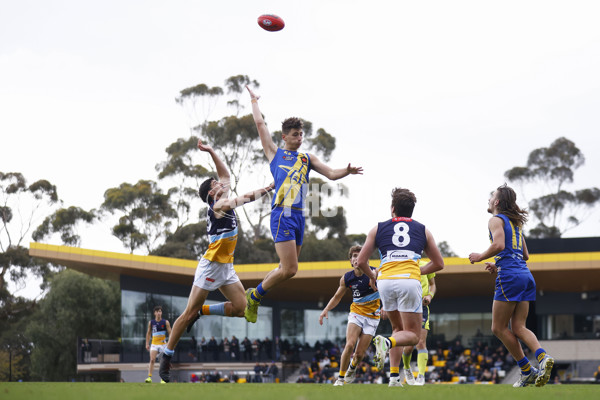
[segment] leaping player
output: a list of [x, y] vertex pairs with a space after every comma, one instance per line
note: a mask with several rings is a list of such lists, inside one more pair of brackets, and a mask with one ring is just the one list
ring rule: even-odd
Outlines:
[[256, 322], [258, 306], [267, 292], [279, 284], [295, 276], [298, 269], [298, 259], [303, 241], [305, 221], [304, 212], [304, 201], [307, 193], [310, 170], [314, 170], [331, 180], [337, 180], [352, 174], [362, 174], [362, 167], [354, 167], [349, 163], [346, 168], [334, 169], [326, 165], [313, 154], [298, 152], [303, 140], [303, 122], [299, 118], [291, 117], [282, 122], [282, 137], [284, 144], [284, 148], [278, 148], [274, 143], [260, 111], [258, 103], [259, 97], [247, 86], [251, 99], [253, 116], [260, 138], [264, 152], [270, 164], [270, 168], [275, 182], [275, 190], [272, 202], [271, 223], [271, 231], [275, 244], [275, 249], [280, 260], [279, 267], [268, 273], [260, 284], [254, 289], [246, 289], [247, 306], [245, 312], [246, 319], [250, 322]]

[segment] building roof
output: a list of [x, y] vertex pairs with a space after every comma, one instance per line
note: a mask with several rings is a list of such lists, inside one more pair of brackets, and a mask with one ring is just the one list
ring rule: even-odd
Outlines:
[[[118, 281], [121, 275], [136, 277], [187, 285], [191, 286], [198, 261], [152, 256], [144, 256], [38, 243], [30, 243], [30, 255], [94, 276]], [[584, 292], [600, 290], [600, 251], [587, 252], [531, 254], [528, 265], [536, 281], [538, 291], [553, 292]], [[326, 302], [335, 293], [342, 275], [350, 269], [349, 260], [343, 261], [301, 262], [296, 276], [270, 291], [275, 299], [288, 301], [307, 301]], [[455, 257], [444, 258], [445, 268], [436, 274], [437, 291], [436, 298], [493, 295], [495, 278], [486, 272], [482, 263], [471, 265], [468, 259]], [[273, 262], [268, 264], [240, 264], [235, 266], [238, 275], [245, 287], [255, 287], [267, 273], [279, 266]], [[372, 260], [371, 265], [376, 266], [379, 260]]]

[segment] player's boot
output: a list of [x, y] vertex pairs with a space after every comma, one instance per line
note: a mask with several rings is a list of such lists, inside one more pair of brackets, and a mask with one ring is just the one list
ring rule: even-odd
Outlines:
[[410, 368], [408, 369], [404, 369], [404, 373], [406, 382], [409, 386], [415, 385], [415, 379], [411, 369]]
[[373, 358], [376, 367], [379, 371], [383, 370], [385, 361], [386, 354], [388, 350], [388, 345], [385, 338], [381, 335], [377, 335], [373, 340], [376, 349], [376, 353]]
[[200, 313], [197, 313], [196, 315], [188, 325], [186, 329], [186, 331], [188, 334], [191, 330], [194, 324], [200, 317], [201, 316]]
[[539, 366], [540, 367], [538, 375], [535, 382], [535, 386], [540, 387], [545, 385], [548, 381], [550, 377], [554, 363], [554, 359], [550, 356], [546, 354]]
[[337, 378], [337, 379], [333, 385], [334, 386], [343, 386], [344, 384], [344, 380]]
[[166, 383], [170, 382], [170, 378], [171, 360], [172, 356], [166, 355], [168, 354], [163, 354], [163, 355], [160, 362], [159, 369], [159, 375], [162, 381]]
[[149, 375], [145, 381], [145, 383], [152, 383], [152, 379]]
[[388, 386], [391, 387], [403, 387], [402, 383], [400, 381], [400, 377], [398, 376], [396, 377], [390, 377], [389, 383]]
[[529, 375], [525, 375], [521, 373], [518, 380], [513, 384], [513, 387], [525, 387], [536, 382], [536, 378], [538, 377], [539, 371], [539, 370], [533, 367], [532, 367]]
[[346, 372], [346, 374], [344, 380], [347, 384], [351, 383], [355, 380], [356, 376], [357, 366], [356, 366], [353, 368], [351, 364]]
[[417, 386], [423, 386], [425, 384], [425, 380], [424, 375], [418, 374], [414, 385]]
[[257, 320], [257, 310], [261, 302], [252, 299], [251, 294], [254, 288], [250, 288], [246, 290], [246, 297], [247, 303], [246, 308], [244, 314], [245, 318], [248, 322], [255, 323]]

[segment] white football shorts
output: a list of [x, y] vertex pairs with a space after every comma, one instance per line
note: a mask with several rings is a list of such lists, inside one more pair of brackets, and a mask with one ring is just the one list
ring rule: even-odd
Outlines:
[[351, 312], [348, 316], [348, 324], [354, 324], [358, 326], [362, 329], [363, 334], [374, 336], [380, 321], [379, 319], [370, 318]]
[[220, 263], [208, 260], [202, 257], [199, 262], [196, 270], [193, 285], [209, 291], [213, 291], [223, 286], [233, 284], [240, 281], [233, 266], [233, 263]]
[[380, 295], [383, 310], [390, 311], [422, 313], [422, 292], [421, 281], [414, 279], [382, 279], [377, 281], [377, 285]]
[[159, 345], [153, 344], [151, 344], [150, 348], [150, 352], [156, 351], [159, 354], [164, 353], [165, 347], [166, 349], [166, 344]]

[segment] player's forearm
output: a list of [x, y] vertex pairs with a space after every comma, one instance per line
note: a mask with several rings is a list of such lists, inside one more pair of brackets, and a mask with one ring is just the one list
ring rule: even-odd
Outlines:
[[248, 202], [251, 202], [262, 197], [272, 190], [273, 190], [273, 188], [270, 184], [270, 186], [265, 187], [248, 193], [241, 197], [248, 199], [247, 203]]
[[501, 252], [504, 248], [504, 244], [502, 243], [493, 242], [485, 251], [480, 254], [481, 260], [482, 261], [490, 258], [495, 256]]
[[333, 310], [339, 303], [339, 299], [338, 301], [334, 301], [333, 297], [328, 303], [324, 309], [324, 311], [328, 311], [326, 312]]
[[208, 154], [210, 154], [212, 159], [215, 164], [216, 169], [219, 180], [223, 181], [224, 180], [228, 180], [230, 179], [230, 175], [228, 170], [226, 166], [219, 156], [216, 154], [214, 150], [213, 150]]
[[329, 179], [332, 180], [337, 180], [345, 177], [349, 175], [349, 172], [347, 168], [342, 168], [344, 169], [332, 169]]

